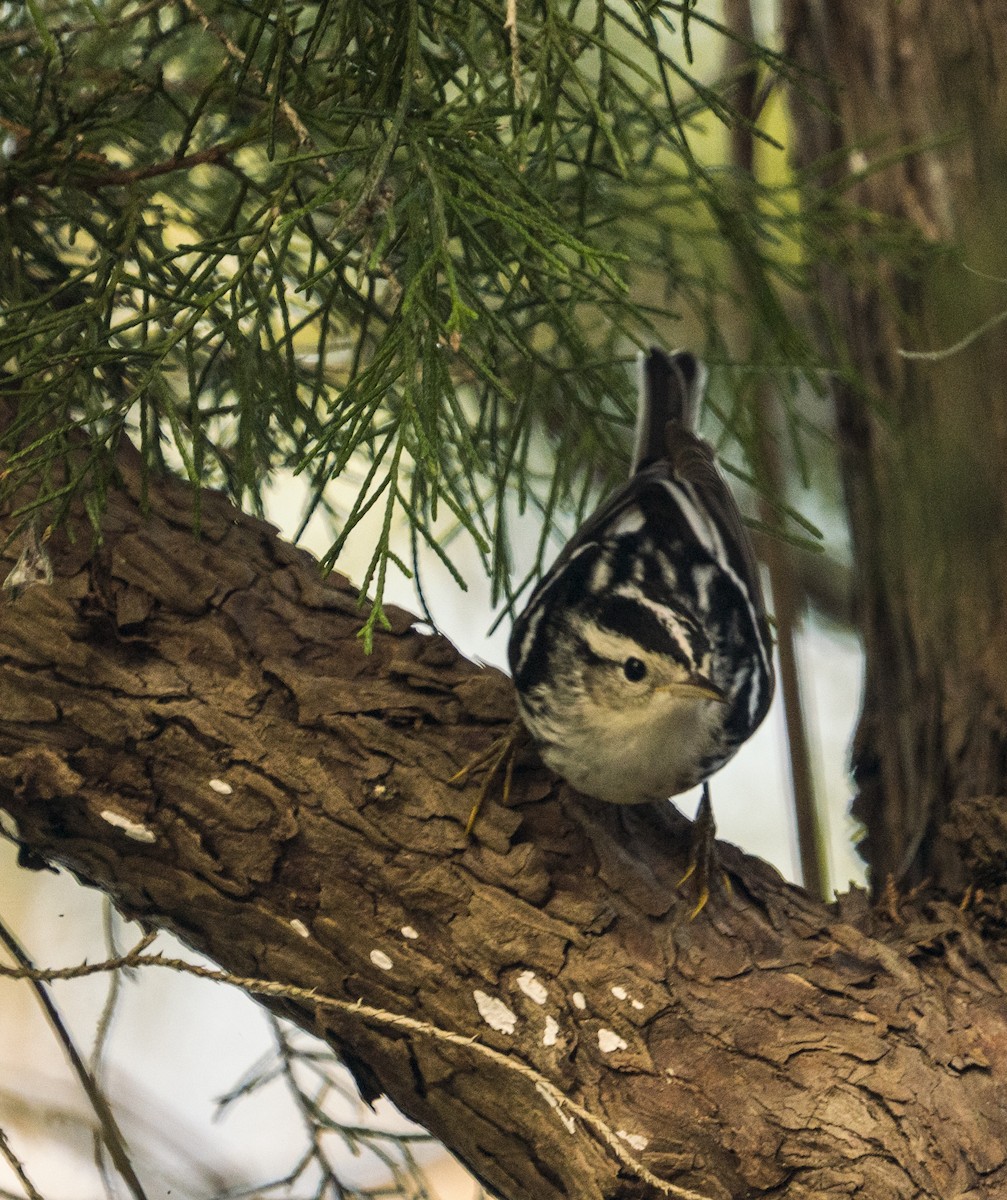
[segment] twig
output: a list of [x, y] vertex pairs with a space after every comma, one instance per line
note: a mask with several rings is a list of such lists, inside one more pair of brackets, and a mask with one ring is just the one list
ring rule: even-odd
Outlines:
[[271, 1029], [276, 1043], [283, 1077], [301, 1115], [310, 1143], [309, 1152], [310, 1158], [303, 1159], [298, 1173], [304, 1170], [311, 1160], [316, 1163], [321, 1174], [323, 1185], [331, 1181], [339, 1185], [326, 1155], [318, 1122], [315, 1117], [315, 1109], [301, 1088], [294, 1074], [292, 1062], [292, 1051], [278, 1020], [271, 1014], [270, 1019]]
[[[803, 609], [803, 600], [792, 560], [778, 541], [766, 539], [765, 559], [769, 572], [776, 629], [781, 685], [791, 772], [791, 782], [803, 887], [820, 899], [828, 899], [821, 824], [816, 802], [810, 747], [797, 658], [797, 632]], [[759, 447], [762, 465], [774, 494], [781, 494], [780, 467], [768, 422], [768, 399], [764, 385], [759, 385]]]
[[524, 99], [524, 93], [520, 70], [520, 51], [519, 34], [517, 24], [517, 0], [506, 0], [506, 14], [504, 24], [504, 30], [508, 33], [511, 58], [511, 69], [515, 103], [520, 104]]
[[0, 1154], [5, 1159], [24, 1189], [29, 1200], [45, 1200], [32, 1183], [25, 1170], [23, 1165], [11, 1148], [4, 1130], [0, 1127]]
[[[804, 715], [796, 649], [796, 632], [801, 617], [802, 597], [791, 557], [776, 539], [767, 539], [763, 548], [770, 579], [780, 665], [780, 678], [790, 759], [792, 792], [803, 886], [820, 899], [828, 898], [821, 825], [816, 803], [808, 733]], [[783, 495], [782, 471], [770, 425], [770, 403], [766, 384], [759, 384], [756, 394], [757, 451], [770, 500], [760, 498], [760, 513], [767, 525], [773, 521], [771, 502]], [[737, 121], [731, 130], [732, 156], [737, 167], [755, 178], [755, 143], [753, 127], [758, 115], [757, 73], [754, 67], [740, 73], [737, 112], [746, 119]], [[726, 0], [725, 20], [738, 39], [730, 43], [728, 53], [736, 55], [755, 39], [749, 0]]]
[[[99, 1016], [94, 1041], [89, 1059], [88, 1066], [97, 1087], [103, 1087], [104, 1053], [121, 991], [122, 973], [113, 971], [109, 977], [109, 985], [105, 1003]], [[95, 1130], [93, 1138], [95, 1164], [109, 1200], [114, 1200], [115, 1192], [100, 1130]], [[120, 953], [114, 934], [115, 909], [107, 895], [103, 900], [103, 919], [108, 956], [114, 956]]]
[[[131, 168], [118, 168], [106, 160], [100, 160], [107, 169], [104, 174], [89, 175], [82, 178], [74, 177], [73, 182], [83, 188], [90, 188], [126, 186], [141, 181], [188, 169], [196, 165], [224, 162], [232, 151], [240, 146], [245, 139], [238, 138], [193, 152], [187, 155], [175, 157], [155, 163]], [[47, 186], [67, 183], [66, 176], [49, 170], [33, 177], [31, 183], [37, 186]]]
[[0, 965], [0, 972], [10, 976], [29, 980], [49, 1022], [84, 1090], [99, 1122], [109, 1154], [121, 1176], [137, 1200], [147, 1200], [146, 1196], [130, 1160], [123, 1136], [107, 1101], [95, 1083], [50, 997], [29, 958], [15, 937], [0, 919], [0, 940], [14, 959], [20, 964], [19, 968], [8, 968]]
[[943, 361], [960, 353], [993, 329], [1007, 320], [1007, 309], [995, 314], [972, 330], [956, 343], [938, 350], [927, 351], [898, 348], [897, 352], [903, 359], [935, 362]]

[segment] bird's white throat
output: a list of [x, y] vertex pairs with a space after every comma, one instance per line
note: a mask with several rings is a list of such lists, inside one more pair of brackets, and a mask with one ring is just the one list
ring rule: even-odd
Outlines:
[[553, 743], [545, 727], [542, 754], [546, 763], [580, 792], [613, 803], [631, 804], [667, 798], [689, 789], [704, 777], [698, 766], [716, 751], [725, 714], [724, 704], [694, 696], [665, 692], [654, 695], [646, 706], [615, 709], [585, 701], [563, 715], [561, 736]]

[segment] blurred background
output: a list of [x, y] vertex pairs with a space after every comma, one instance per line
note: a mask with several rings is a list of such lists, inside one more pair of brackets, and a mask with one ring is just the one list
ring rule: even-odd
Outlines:
[[[56, 984], [50, 990], [69, 1034], [93, 1065], [120, 1121], [148, 1197], [377, 1196], [464, 1200], [479, 1191], [463, 1170], [383, 1101], [371, 1111], [357, 1102], [347, 1076], [311, 1038], [278, 1024], [237, 990], [162, 970]], [[29, 985], [0, 980], [0, 1127], [44, 1200], [84, 1200], [125, 1193], [95, 1149], [93, 1114]], [[827, 890], [841, 890], [864, 880], [856, 851], [846, 764], [860, 696], [862, 660], [841, 606], [802, 607], [795, 635], [816, 808], [822, 827]], [[65, 872], [19, 870], [14, 845], [0, 840], [0, 914], [36, 964], [57, 966], [99, 960], [138, 941], [139, 930], [120, 921], [97, 892], [83, 888]], [[719, 836], [774, 864], [790, 880], [801, 882], [787, 736], [779, 694], [765, 725], [711, 784]], [[384, 598], [432, 622], [470, 658], [503, 668], [510, 618], [501, 614], [476, 547], [463, 526], [448, 515], [436, 531], [469, 588], [464, 592], [438, 555], [419, 545], [423, 598], [412, 581], [391, 567]], [[805, 387], [795, 399], [809, 428], [814, 461], [799, 472], [781, 436], [778, 447], [788, 502], [824, 534], [817, 554], [802, 550], [805, 574], [845, 572], [849, 556], [831, 443], [829, 402]], [[330, 488], [300, 534], [299, 543], [322, 557], [334, 542], [339, 515], [351, 509], [367, 465], [353, 461]], [[264, 488], [265, 515], [293, 540], [312, 498], [304, 476], [277, 469]], [[384, 517], [379, 505], [359, 522], [339, 554], [336, 568], [355, 582], [365, 578]], [[514, 579], [523, 579], [536, 562], [542, 514], [515, 508], [510, 515]], [[694, 73], [710, 83], [724, 72], [724, 44], [711, 25], [692, 24]], [[688, 311], [659, 325], [669, 346], [705, 346], [703, 322]], [[710, 116], [693, 130], [693, 144], [714, 166], [728, 154], [725, 128]], [[642, 270], [635, 286], [639, 303], [662, 302], [663, 275]], [[757, 38], [777, 43], [772, 3], [753, 5]], [[762, 176], [786, 176], [786, 152], [760, 144]], [[787, 139], [782, 103], [774, 94], [761, 119], [783, 144]], [[0, 1197], [27, 1195], [11, 1167], [0, 1161]], [[560, 515], [544, 558], [554, 557], [576, 520]], [[406, 524], [392, 530], [392, 545], [407, 563], [415, 550]], [[740, 482], [737, 490], [751, 517], [758, 519], [756, 494]], [[186, 955], [185, 949], [163, 934], [155, 945], [171, 955]], [[688, 794], [675, 802], [691, 817], [698, 797]], [[725, 446], [725, 458], [745, 474], [736, 447]], [[746, 330], [725, 329], [725, 342], [745, 342]], [[713, 362], [713, 405], [724, 386]], [[720, 4], [704, 4], [712, 22], [723, 16]]]

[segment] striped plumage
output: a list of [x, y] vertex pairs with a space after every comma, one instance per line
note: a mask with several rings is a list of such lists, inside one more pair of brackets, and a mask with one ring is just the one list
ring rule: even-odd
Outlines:
[[636, 448], [631, 476], [575, 533], [514, 624], [509, 645], [509, 659], [523, 717], [547, 764], [583, 793], [616, 803], [635, 803], [673, 796], [704, 780], [726, 762], [761, 723], [771, 701], [774, 684], [771, 644], [756, 563], [736, 506], [707, 443], [692, 431], [706, 379], [706, 368], [693, 354], [652, 349], [643, 357]]

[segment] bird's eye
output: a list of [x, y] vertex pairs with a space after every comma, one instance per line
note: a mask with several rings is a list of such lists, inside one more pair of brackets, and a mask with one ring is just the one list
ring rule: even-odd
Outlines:
[[641, 680], [647, 675], [647, 669], [645, 664], [639, 659], [635, 657], [631, 657], [626, 659], [623, 665], [624, 676], [631, 682], [636, 682]]

